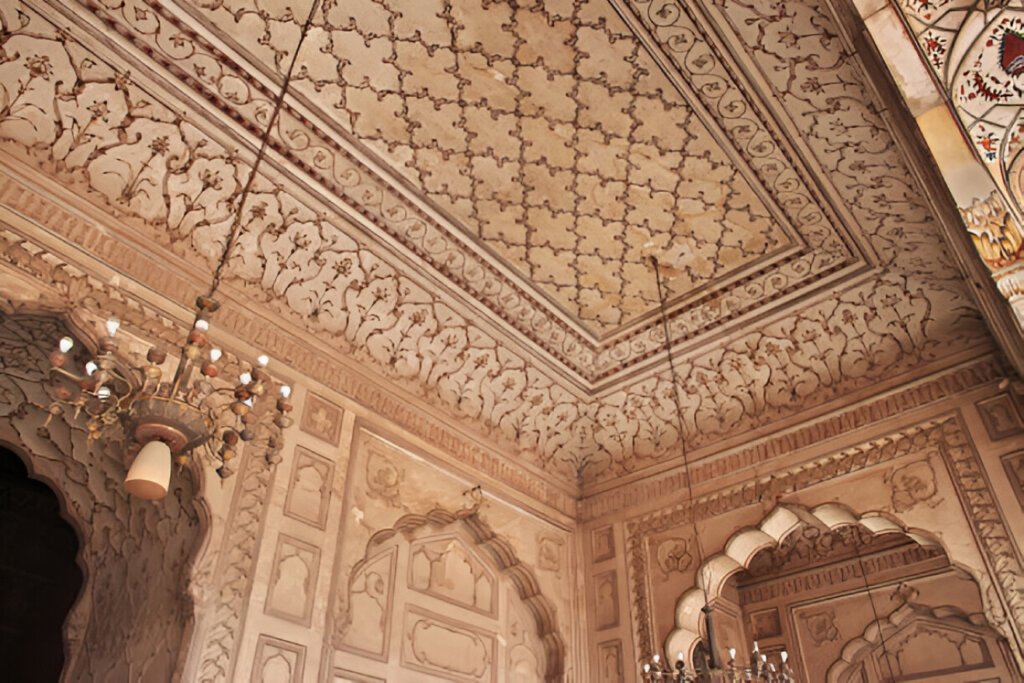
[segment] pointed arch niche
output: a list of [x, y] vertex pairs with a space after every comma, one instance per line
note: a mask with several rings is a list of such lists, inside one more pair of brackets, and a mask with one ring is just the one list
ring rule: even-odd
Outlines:
[[353, 568], [344, 598], [345, 606], [335, 636], [336, 659], [333, 681], [360, 683], [398, 680], [530, 683], [561, 680], [565, 647], [555, 628], [555, 613], [552, 604], [543, 596], [534, 572], [520, 561], [509, 542], [495, 535], [489, 526], [473, 509], [454, 513], [438, 509], [425, 515], [411, 514], [401, 517], [393, 527], [372, 535], [363, 557]]
[[[773, 624], [772, 635], [787, 634], [785, 646], [795, 657], [800, 671], [800, 649], [821, 653], [830, 649], [843, 652], [831, 667], [827, 659], [819, 674], [829, 670], [829, 681], [884, 681], [877, 666], [883, 656], [880, 636], [900, 635], [899, 642], [915, 650], [929, 639], [964, 645], [963, 668], [1013, 671], [1013, 655], [1006, 644], [1012, 635], [990, 627], [986, 614], [992, 614], [991, 596], [979, 588], [978, 576], [958, 563], [933, 534], [907, 527], [884, 512], [859, 515], [839, 504], [830, 503], [810, 509], [796, 504], [779, 504], [756, 526], [739, 530], [729, 538], [721, 552], [708, 557], [696, 571], [696, 585], [685, 591], [675, 604], [674, 625], [664, 644], [666, 653], [684, 652], [691, 658], [700, 641], [702, 607], [706, 600], [726, 619], [728, 635], [739, 642], [722, 643], [723, 629], [720, 617], [714, 628], [721, 648], [735, 646], [744, 660], [746, 644], [758, 637], [754, 614], [748, 614], [750, 596], [741, 598], [736, 579], [748, 580], [749, 569], [770, 553], [791, 545], [795, 535], [816, 530], [832, 536], [833, 532], [851, 533], [855, 544], [870, 543], [862, 559], [858, 550], [841, 570], [832, 606], [808, 591], [806, 600], [789, 598], [792, 604], [766, 615]], [[946, 604], [924, 605], [916, 603], [915, 576], [905, 585], [892, 577], [877, 585], [873, 579], [872, 547], [888, 549], [892, 546], [923, 550], [920, 554], [939, 559], [945, 570], [932, 561], [926, 580], [968, 584], [976, 610], [970, 614]], [[873, 619], [865, 632], [847, 633], [836, 627], [836, 615], [852, 600], [860, 600], [878, 610], [883, 623], [880, 630]], [[812, 629], [822, 642], [801, 642], [797, 621], [814, 620]], [[784, 646], [762, 636], [769, 655]], [[759, 593], [767, 595], [779, 587], [760, 584]], [[863, 588], [862, 570], [868, 572], [870, 591]], [[798, 579], [804, 590], [815, 582]], [[823, 587], [835, 577], [821, 578]]]

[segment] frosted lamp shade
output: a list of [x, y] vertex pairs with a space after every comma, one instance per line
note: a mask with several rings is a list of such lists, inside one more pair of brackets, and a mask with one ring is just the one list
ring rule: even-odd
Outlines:
[[159, 441], [149, 441], [138, 453], [127, 474], [125, 481], [125, 489], [133, 496], [148, 500], [158, 500], [163, 498], [168, 490], [171, 473], [171, 451], [167, 444]]

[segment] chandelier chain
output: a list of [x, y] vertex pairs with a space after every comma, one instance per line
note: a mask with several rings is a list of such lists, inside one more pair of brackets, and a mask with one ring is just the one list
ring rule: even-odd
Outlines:
[[270, 137], [281, 110], [303, 45], [320, 4], [320, 0], [313, 0], [307, 17], [302, 27], [298, 41], [293, 52], [280, 89], [275, 99], [273, 109], [260, 141], [260, 145], [245, 184], [238, 198], [238, 207], [220, 259], [216, 266], [210, 288], [207, 296], [213, 299], [222, 282], [225, 268], [236, 243], [240, 236], [245, 205], [269, 144]]

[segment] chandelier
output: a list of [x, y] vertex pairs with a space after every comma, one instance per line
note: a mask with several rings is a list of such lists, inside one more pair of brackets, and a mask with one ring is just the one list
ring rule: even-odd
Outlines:
[[[173, 460], [183, 467], [200, 448], [217, 465], [216, 472], [223, 478], [234, 472], [231, 462], [244, 444], [247, 452], [262, 450], [269, 462], [276, 462], [282, 445], [276, 431], [291, 425], [290, 387], [274, 383], [266, 369], [270, 359], [261, 353], [254, 364], [240, 368], [237, 384], [217, 387], [215, 381], [222, 369], [223, 352], [209, 342], [210, 319], [220, 306], [215, 297], [231, 253], [241, 233], [243, 211], [289, 86], [301, 47], [309, 31], [320, 1], [314, 0], [292, 57], [245, 185], [238, 197], [236, 211], [207, 294], [196, 298], [193, 326], [179, 348], [176, 369], [165, 378], [162, 367], [169, 354], [156, 346], [148, 351], [145, 364], [132, 365], [117, 353], [120, 322], [115, 318], [108, 319], [95, 357], [78, 370], [68, 355], [75, 344], [71, 337], [64, 337], [50, 356], [54, 401], [49, 408], [49, 415], [41, 430], [45, 431], [53, 417], [70, 407], [76, 419], [85, 414], [88, 437], [95, 440], [117, 425], [123, 430], [134, 458], [124, 482], [131, 495], [155, 501], [165, 496], [169, 488]], [[266, 405], [273, 394], [277, 396], [272, 408]]]
[[[724, 667], [718, 668], [712, 663], [696, 657], [693, 667], [687, 667], [684, 654], [680, 651], [673, 666], [669, 666], [658, 654], [654, 655], [651, 661], [643, 664], [642, 671], [642, 683], [693, 683], [697, 682], [734, 683], [753, 681], [768, 683], [794, 683], [796, 678], [788, 663], [788, 653], [783, 649], [780, 654], [781, 666], [777, 668], [774, 663], [768, 662], [767, 655], [759, 651], [758, 645], [755, 640], [750, 655], [750, 667], [736, 662], [736, 648], [728, 648], [729, 660]], [[705, 613], [707, 619], [711, 614]]]
[[[704, 628], [691, 665], [687, 665], [684, 652], [677, 652], [675, 662], [670, 664], [658, 654], [654, 654], [651, 660], [642, 664], [641, 671], [643, 683], [717, 683], [747, 681], [778, 683], [795, 683], [796, 678], [788, 662], [788, 653], [784, 650], [780, 653], [781, 661], [777, 668], [759, 648], [755, 640], [750, 652], [749, 665], [737, 663], [735, 647], [727, 646], [729, 661], [723, 665], [715, 640], [712, 609], [707, 591], [708, 579], [701, 582], [704, 592], [704, 604], [701, 610]], [[665, 347], [674, 395], [683, 471], [689, 502], [694, 500], [687, 452], [678, 376], [673, 355], [671, 331], [668, 321], [666, 295], [662, 281], [661, 268], [668, 270], [672, 267], [660, 263], [655, 256], [651, 256], [657, 286]], [[703, 567], [705, 558], [695, 515], [690, 518], [696, 551], [697, 568]]]

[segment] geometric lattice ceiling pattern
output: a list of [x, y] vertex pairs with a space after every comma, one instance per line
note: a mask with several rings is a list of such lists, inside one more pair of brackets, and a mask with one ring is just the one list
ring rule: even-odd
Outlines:
[[[944, 250], [939, 226], [883, 117], [859, 61], [846, 50], [831, 10], [815, 2], [724, 1], [706, 4], [610, 0], [532, 3], [355, 1], [323, 4], [245, 210], [239, 249], [227, 269], [224, 295], [246, 302], [245, 313], [286, 329], [302, 348], [335, 349], [474, 429], [532, 467], [566, 480], [599, 484], [675, 457], [679, 440], [648, 253], [672, 264], [670, 319], [678, 349], [684, 427], [692, 447], [710, 446], [889, 382], [898, 382], [986, 350], [989, 339], [962, 278]], [[309, 2], [215, 2], [3, 0], [1, 170], [7, 175], [40, 173], [67, 206], [87, 206], [115, 242], [83, 245], [109, 262], [121, 248], [134, 279], [157, 291], [156, 272], [169, 265], [202, 281], [221, 247]]]

